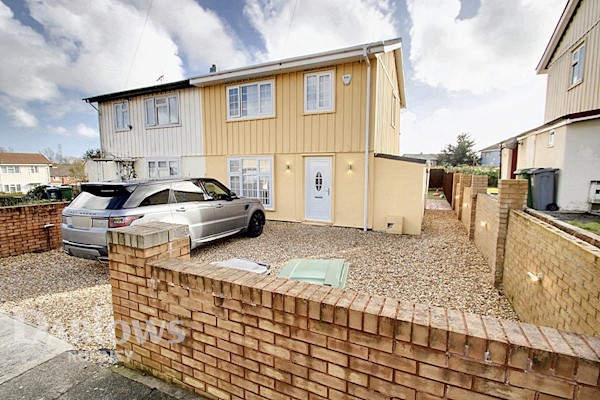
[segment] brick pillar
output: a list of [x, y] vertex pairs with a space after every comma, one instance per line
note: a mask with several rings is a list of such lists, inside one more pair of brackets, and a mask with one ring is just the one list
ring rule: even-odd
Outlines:
[[190, 259], [190, 249], [188, 233], [188, 227], [184, 225], [177, 225], [159, 222], [153, 222], [145, 224], [126, 227], [110, 230], [107, 235], [109, 247], [109, 267], [115, 325], [115, 333], [117, 341], [117, 353], [121, 361], [132, 367], [141, 365], [142, 361], [140, 352], [135, 352], [135, 346], [139, 345], [132, 332], [132, 327], [139, 326], [146, 328], [146, 322], [158, 317], [157, 309], [161, 301], [157, 296], [156, 278], [149, 263], [158, 259], [173, 258]]
[[451, 204], [453, 209], [457, 214], [458, 216], [457, 208], [459, 196], [460, 189], [460, 185], [461, 175], [463, 174], [458, 173], [454, 173], [453, 176], [453, 195]]
[[[475, 229], [477, 201], [477, 195], [481, 193], [487, 193], [488, 177], [487, 175], [473, 175], [472, 178], [470, 192], [470, 199], [464, 199], [464, 202], [468, 203], [467, 209], [462, 212], [469, 212], [468, 219], [469, 223], [467, 227], [469, 238], [473, 240]], [[463, 218], [465, 217], [463, 213]]]
[[494, 285], [497, 286], [501, 284], [503, 280], [504, 256], [509, 214], [511, 209], [522, 210], [526, 209], [527, 199], [527, 189], [528, 191], [527, 181], [522, 179], [501, 179], [498, 184], [499, 221], [497, 246], [496, 265], [492, 267], [494, 281]]
[[458, 194], [456, 211], [458, 220], [462, 220], [462, 215], [464, 206], [463, 202], [464, 198], [464, 192], [466, 187], [471, 187], [472, 179], [473, 175], [461, 174], [459, 185], [457, 186], [457, 190]]

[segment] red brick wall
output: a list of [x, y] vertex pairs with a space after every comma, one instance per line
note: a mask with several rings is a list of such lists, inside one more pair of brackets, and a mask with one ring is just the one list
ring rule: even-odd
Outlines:
[[[128, 366], [139, 369], [212, 399], [342, 399], [346, 400], [437, 399], [491, 400], [496, 399], [599, 399], [600, 339], [560, 332], [553, 329], [491, 318], [295, 281], [198, 264], [193, 261], [161, 258], [190, 256], [185, 229], [165, 223], [116, 229], [110, 239], [110, 269], [115, 321], [121, 321], [116, 330], [118, 355]], [[136, 324], [157, 333], [164, 326], [163, 338], [141, 341], [127, 330]], [[181, 337], [169, 328], [170, 324], [180, 324]]]
[[[61, 222], [61, 215], [62, 209], [69, 203], [47, 203], [49, 204], [29, 205], [0, 208], [0, 258], [24, 254], [24, 253], [46, 251], [52, 249], [58, 248], [62, 245]], [[43, 227], [47, 224], [53, 224], [54, 226], [47, 229]], [[50, 245], [47, 237], [48, 231], [50, 235]]]

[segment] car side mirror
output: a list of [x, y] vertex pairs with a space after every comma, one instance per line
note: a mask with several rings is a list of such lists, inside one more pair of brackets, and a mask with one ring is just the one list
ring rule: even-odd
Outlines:
[[234, 192], [230, 192], [230, 198], [233, 199], [237, 199], [238, 197], [236, 193]]

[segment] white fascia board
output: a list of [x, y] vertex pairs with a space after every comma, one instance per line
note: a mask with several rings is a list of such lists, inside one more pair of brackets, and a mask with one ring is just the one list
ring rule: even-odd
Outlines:
[[214, 73], [190, 79], [190, 84], [196, 86], [201, 87], [238, 80], [271, 75], [278, 73], [289, 72], [315, 68], [348, 62], [357, 61], [364, 57], [364, 52], [366, 48], [368, 55], [392, 51], [401, 47], [401, 43], [400, 39], [395, 39], [390, 41], [375, 43], [327, 52], [261, 64], [254, 66]]
[[569, 0], [564, 10], [548, 44], [536, 68], [536, 73], [539, 74], [547, 73], [548, 69], [546, 69], [555, 50], [563, 36], [570, 21], [580, 1], [581, 0]]

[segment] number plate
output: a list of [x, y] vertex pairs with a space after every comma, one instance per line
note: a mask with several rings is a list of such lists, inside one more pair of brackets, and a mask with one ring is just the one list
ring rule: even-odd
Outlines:
[[92, 220], [90, 217], [74, 216], [72, 218], [72, 226], [76, 228], [85, 229], [91, 229], [92, 225]]

